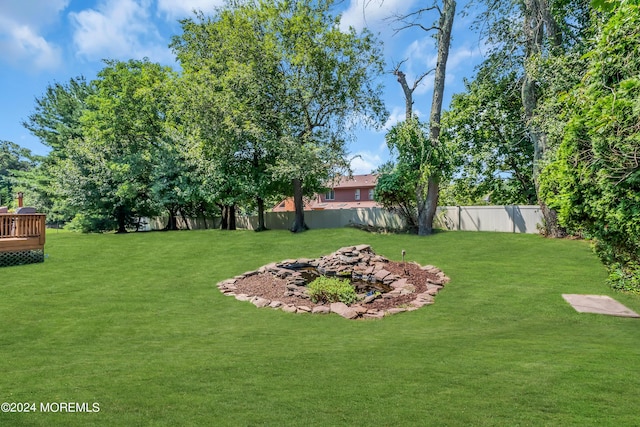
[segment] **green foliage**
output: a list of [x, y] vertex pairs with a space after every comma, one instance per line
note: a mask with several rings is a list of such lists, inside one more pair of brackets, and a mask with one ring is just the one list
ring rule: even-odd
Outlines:
[[637, 294], [640, 294], [640, 265], [636, 263], [620, 264], [622, 263], [616, 263], [608, 267], [609, 273], [608, 282], [612, 288], [619, 291]]
[[342, 302], [346, 304], [351, 304], [357, 300], [357, 295], [354, 288], [348, 279], [342, 279], [335, 277], [320, 276], [307, 285], [307, 291], [312, 301], [316, 303], [320, 302], [323, 303]]
[[392, 163], [386, 163], [379, 168], [376, 172], [378, 176], [374, 193], [374, 197], [377, 202], [385, 208], [399, 213], [405, 220], [409, 229], [415, 231], [418, 227], [417, 209], [415, 193], [415, 183], [413, 183], [402, 174], [402, 170], [398, 168]]
[[74, 216], [72, 220], [65, 224], [64, 229], [71, 231], [85, 233], [110, 231], [116, 228], [117, 224], [112, 217], [89, 215], [83, 213], [79, 213]]
[[533, 146], [527, 134], [527, 129], [523, 117], [523, 109], [520, 94], [520, 80], [515, 72], [497, 74], [489, 62], [482, 64], [474, 80], [465, 82], [465, 93], [454, 95], [448, 111], [443, 115], [443, 128], [442, 139], [450, 144], [454, 153], [455, 169], [451, 183], [443, 191], [442, 203], [454, 205], [483, 204], [488, 201], [492, 204], [535, 204], [536, 196], [533, 178]]
[[436, 144], [430, 140], [428, 125], [415, 118], [396, 124], [385, 136], [386, 142], [391, 152], [395, 153], [397, 158], [397, 167], [409, 181], [418, 185], [424, 185], [429, 177], [446, 177], [450, 173], [451, 157], [448, 147], [444, 144]]
[[333, 1], [300, 0], [292, 2], [268, 1], [230, 3], [211, 18], [202, 15], [182, 21], [183, 34], [173, 40], [172, 46], [184, 70], [183, 79], [178, 92], [182, 128], [193, 138], [194, 148], [191, 152], [206, 180], [205, 185], [212, 197], [226, 204], [253, 204], [252, 200], [264, 200], [281, 195], [293, 195], [292, 181], [298, 183], [297, 193], [311, 195], [337, 170], [346, 168], [345, 147], [351, 117], [357, 116], [367, 123], [380, 123], [385, 116], [380, 87], [375, 85], [375, 76], [382, 73], [380, 46], [369, 32], [340, 31], [337, 18], [330, 11]]
[[0, 141], [0, 206], [4, 206], [13, 207], [16, 196], [16, 192], [23, 189], [16, 185], [16, 179], [21, 174], [31, 170], [34, 166], [34, 157], [29, 150], [21, 147], [13, 142], [5, 141]]
[[23, 126], [27, 129], [45, 145], [51, 148], [50, 158], [65, 157], [65, 148], [68, 143], [83, 138], [81, 118], [87, 107], [85, 100], [91, 94], [95, 92], [95, 87], [87, 83], [83, 77], [71, 78], [67, 84], [57, 83], [48, 86], [44, 95], [36, 99], [35, 112], [23, 122]]
[[20, 184], [28, 195], [34, 199], [33, 204], [39, 211], [47, 214], [47, 221], [58, 222], [70, 221], [78, 210], [64, 194], [64, 190], [57, 176], [64, 175], [64, 161], [68, 158], [67, 147], [83, 139], [83, 128], [81, 122], [81, 118], [87, 108], [86, 100], [89, 95], [95, 92], [95, 87], [87, 83], [83, 77], [71, 78], [67, 84], [55, 83], [47, 87], [45, 94], [36, 99], [35, 110], [22, 125], [41, 141], [40, 142], [51, 149], [47, 156], [40, 159], [36, 167], [20, 177]]
[[574, 106], [563, 140], [541, 176], [541, 192], [548, 205], [558, 210], [560, 221], [566, 226], [594, 238], [596, 252], [611, 271], [611, 281], [617, 289], [633, 288], [638, 279], [640, 256], [640, 168], [637, 161], [640, 150], [640, 130], [637, 125], [640, 120], [640, 53], [637, 40], [640, 36], [640, 7], [623, 4], [602, 28], [587, 59], [588, 64], [582, 83], [576, 86], [566, 101]]
[[411, 119], [397, 124], [386, 134], [386, 141], [390, 151], [396, 158], [395, 162], [384, 165], [378, 171], [379, 175], [375, 191], [375, 198], [380, 204], [389, 209], [394, 209], [404, 216], [410, 229], [417, 229], [420, 210], [424, 208], [424, 198], [429, 178], [439, 180], [450, 175], [451, 171], [451, 151], [445, 142], [434, 144], [429, 137], [429, 130], [427, 124], [421, 122], [416, 118]]
[[103, 217], [113, 217], [117, 222], [119, 232], [125, 232], [127, 226], [131, 226], [137, 217], [150, 216], [158, 212], [158, 205], [152, 194], [154, 168], [158, 165], [155, 156], [163, 152], [162, 145], [170, 140], [166, 133], [165, 122], [168, 109], [170, 83], [174, 76], [170, 69], [145, 60], [141, 61], [106, 61], [107, 66], [98, 73], [98, 79], [91, 83], [96, 91], [86, 98], [87, 107], [80, 119], [84, 138], [67, 143], [67, 158], [61, 161], [66, 168], [60, 169], [58, 179], [63, 183], [62, 188], [67, 199], [83, 213]]
[[202, 15], [182, 21], [183, 35], [174, 38], [172, 45], [184, 71], [174, 96], [173, 115], [177, 131], [185, 135], [189, 146], [187, 159], [202, 182], [199, 190], [207, 201], [224, 205], [251, 204], [259, 198], [281, 197], [283, 185], [268, 168], [273, 164], [280, 149], [278, 145], [278, 117], [273, 102], [281, 97], [276, 58], [265, 45], [264, 36], [255, 29], [248, 12], [252, 8], [248, 7], [224, 8], [213, 18]]

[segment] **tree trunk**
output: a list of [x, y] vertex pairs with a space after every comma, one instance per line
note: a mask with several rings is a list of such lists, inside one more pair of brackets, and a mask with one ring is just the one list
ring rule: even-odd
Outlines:
[[258, 228], [254, 231], [263, 231], [267, 230], [265, 223], [264, 206], [264, 201], [261, 197], [257, 197], [258, 222]]
[[180, 209], [180, 214], [183, 221], [187, 230], [189, 230], [191, 229], [189, 225], [188, 221], [182, 209]]
[[204, 226], [205, 231], [206, 230], [208, 229], [208, 225], [206, 216], [203, 212], [202, 217], [203, 222]]
[[429, 177], [428, 181], [426, 198], [424, 206], [420, 213], [418, 235], [423, 236], [429, 235], [433, 233], [433, 222], [437, 211], [439, 195], [439, 182], [436, 177]]
[[294, 223], [291, 229], [292, 232], [301, 232], [307, 230], [308, 228], [305, 223], [304, 218], [303, 191], [302, 184], [302, 180], [298, 178], [294, 178], [292, 181], [294, 193], [295, 217]]
[[228, 227], [228, 210], [226, 205], [219, 205], [221, 213], [221, 220], [220, 229], [225, 231]]
[[119, 206], [116, 210], [116, 215], [118, 224], [118, 228], [117, 233], [120, 234], [127, 233], [126, 226], [126, 213], [124, 207]]
[[556, 24], [551, 14], [546, 0], [524, 0], [524, 6], [525, 61], [524, 68], [525, 72], [521, 90], [521, 95], [524, 112], [524, 118], [534, 150], [533, 165], [533, 178], [536, 193], [544, 220], [544, 234], [549, 237], [564, 237], [567, 233], [558, 223], [557, 214], [554, 210], [549, 208], [539, 196], [539, 183], [540, 163], [546, 150], [546, 133], [537, 126], [533, 121], [539, 98], [538, 83], [531, 74], [527, 62], [542, 51], [545, 32], [550, 40], [552, 47], [558, 47], [561, 42], [561, 37]]
[[165, 230], [169, 230], [171, 231], [176, 230], [178, 229], [177, 224], [176, 214], [176, 210], [172, 208], [168, 208], [169, 216], [168, 222], [165, 228]]
[[236, 230], [236, 209], [235, 205], [229, 205], [228, 208], [228, 224], [227, 230]]
[[412, 97], [413, 91], [409, 86], [406, 80], [406, 75], [402, 71], [398, 70], [394, 73], [397, 77], [397, 79], [401, 86], [403, 90], [405, 97], [405, 118], [408, 122], [412, 117], [412, 111], [413, 101]]
[[[439, 21], [439, 31], [437, 40], [438, 46], [437, 60], [434, 79], [434, 87], [430, 117], [430, 143], [434, 146], [440, 144], [441, 115], [445, 82], [446, 68], [449, 52], [452, 28], [455, 14], [456, 4], [454, 0], [444, 0], [442, 14]], [[428, 176], [426, 198], [423, 190], [425, 184], [420, 184], [420, 189], [417, 193], [417, 201], [419, 208], [419, 218], [418, 235], [423, 236], [433, 233], [433, 222], [437, 208], [439, 193], [439, 176]]]

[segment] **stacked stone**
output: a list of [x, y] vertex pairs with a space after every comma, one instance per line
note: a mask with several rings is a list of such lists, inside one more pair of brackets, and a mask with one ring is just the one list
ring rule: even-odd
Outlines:
[[[413, 310], [434, 303], [434, 297], [450, 279], [435, 266], [429, 265], [421, 268], [436, 276], [436, 279], [427, 279], [427, 292], [415, 294], [415, 299], [402, 308], [393, 308], [385, 310], [371, 309], [365, 307], [377, 298], [391, 298], [416, 293], [416, 285], [384, 269], [389, 260], [375, 254], [369, 245], [354, 246], [344, 247], [329, 255], [316, 259], [292, 259], [266, 265], [257, 270], [244, 273], [233, 278], [218, 283], [218, 287], [226, 296], [232, 296], [241, 301], [248, 301], [259, 307], [268, 307], [294, 313], [305, 313], [322, 314], [335, 313], [348, 319], [365, 318], [381, 318], [387, 315]], [[262, 297], [236, 293], [236, 281], [261, 273], [268, 273], [286, 280], [286, 290], [284, 296], [293, 296], [309, 300], [306, 285], [306, 281], [302, 274], [292, 268], [302, 265], [308, 265], [316, 268], [321, 275], [348, 277], [373, 283], [380, 283], [388, 286], [393, 290], [377, 295], [359, 295], [360, 302], [349, 306], [343, 303], [333, 303], [328, 306], [321, 305], [312, 308], [304, 305], [285, 304], [279, 301], [271, 301]]]

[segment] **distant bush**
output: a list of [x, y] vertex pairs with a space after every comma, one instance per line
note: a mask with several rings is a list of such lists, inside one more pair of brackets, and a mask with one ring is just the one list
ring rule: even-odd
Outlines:
[[617, 263], [609, 267], [609, 273], [608, 282], [613, 289], [625, 292], [640, 294], [640, 265], [634, 263], [630, 263], [625, 265]]
[[115, 229], [118, 226], [112, 218], [97, 216], [86, 215], [78, 212], [71, 221], [66, 224], [64, 228], [67, 230], [85, 233], [110, 231]]
[[350, 284], [349, 280], [332, 277], [321, 276], [316, 279], [307, 286], [309, 295], [312, 301], [316, 303], [319, 302], [323, 303], [342, 302], [346, 304], [351, 304], [357, 300], [357, 295], [354, 287]]

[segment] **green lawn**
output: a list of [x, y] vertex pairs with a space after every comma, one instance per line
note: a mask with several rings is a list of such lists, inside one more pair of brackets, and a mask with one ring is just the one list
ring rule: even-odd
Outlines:
[[[370, 234], [352, 229], [313, 230], [296, 236], [286, 231], [252, 232], [203, 231], [117, 235], [83, 235], [49, 232], [45, 264], [0, 268], [0, 402], [54, 402], [99, 402], [99, 413], [0, 413], [0, 425], [221, 425], [386, 426], [429, 425], [640, 426], [640, 320], [577, 313], [561, 298], [562, 293], [605, 294], [640, 312], [640, 297], [613, 293], [604, 283], [606, 273], [585, 241], [545, 240], [537, 236], [493, 233], [443, 232], [430, 237]], [[408, 260], [439, 266], [452, 280], [429, 307], [375, 321], [349, 321], [335, 315], [296, 315], [256, 307], [222, 295], [215, 286], [217, 282], [276, 260], [325, 255], [344, 245], [369, 243], [377, 253], [396, 260], [405, 248]]]

